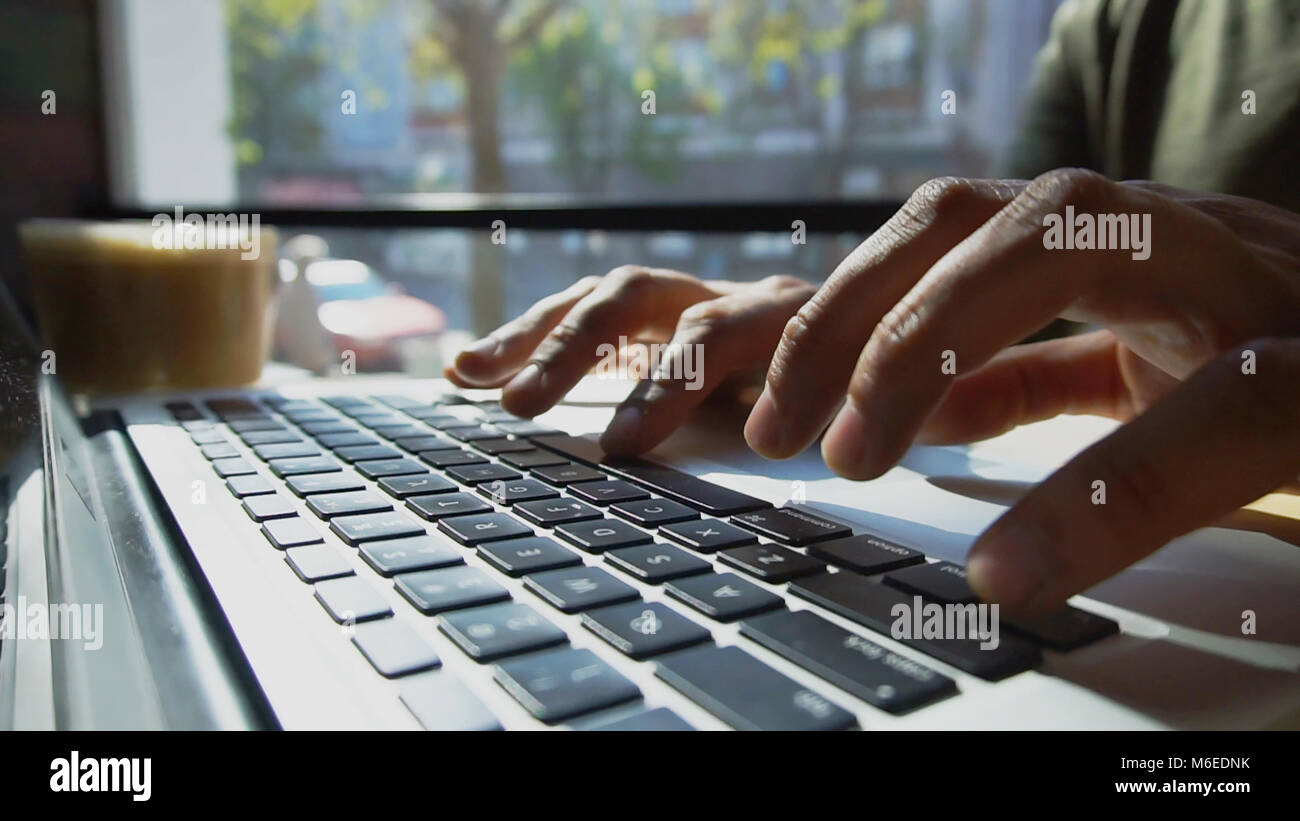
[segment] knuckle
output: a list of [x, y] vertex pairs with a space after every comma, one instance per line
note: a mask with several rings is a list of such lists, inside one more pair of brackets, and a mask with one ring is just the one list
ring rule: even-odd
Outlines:
[[730, 325], [733, 318], [731, 310], [719, 300], [710, 300], [692, 305], [683, 310], [679, 317], [678, 326], [679, 331], [687, 332], [693, 336], [715, 335]]
[[644, 294], [648, 288], [652, 286], [655, 278], [650, 269], [643, 266], [633, 265], [626, 265], [613, 269], [607, 276], [608, 283], [615, 294], [634, 298]]
[[1033, 180], [1025, 190], [1025, 195], [1033, 200], [1041, 201], [1055, 210], [1070, 205], [1086, 208], [1091, 204], [1098, 202], [1113, 183], [1103, 175], [1089, 169], [1077, 168], [1058, 168], [1044, 173]]
[[1248, 360], [1253, 364], [1245, 381], [1245, 391], [1241, 399], [1248, 403], [1265, 424], [1271, 424], [1283, 430], [1291, 430], [1300, 420], [1300, 338], [1259, 338], [1244, 343], [1225, 356], [1220, 357], [1218, 364], [1234, 382], [1248, 372], [1244, 365]]
[[544, 366], [551, 363], [562, 354], [575, 348], [577, 344], [584, 335], [581, 325], [567, 318], [551, 329], [543, 343], [539, 345], [533, 357], [533, 361]]
[[768, 290], [779, 293], [784, 291], [809, 289], [813, 286], [804, 280], [798, 277], [790, 275], [771, 275], [758, 282], [757, 285]]
[[603, 277], [596, 275], [587, 275], [578, 280], [575, 284], [575, 290], [585, 291], [589, 291], [599, 286], [603, 281]]
[[970, 180], [952, 176], [943, 176], [931, 179], [924, 183], [913, 192], [904, 207], [905, 212], [914, 217], [933, 219], [953, 210], [960, 209], [976, 195]]

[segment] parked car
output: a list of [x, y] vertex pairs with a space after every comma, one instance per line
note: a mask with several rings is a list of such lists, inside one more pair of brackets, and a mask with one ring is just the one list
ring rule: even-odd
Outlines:
[[356, 259], [308, 258], [295, 263], [293, 270], [286, 269], [287, 280], [281, 293], [275, 346], [279, 358], [320, 373], [351, 364], [358, 371], [405, 371], [410, 350], [422, 346], [433, 346], [446, 327], [446, 316], [436, 306], [405, 293], [401, 285], [384, 280], [370, 265]]

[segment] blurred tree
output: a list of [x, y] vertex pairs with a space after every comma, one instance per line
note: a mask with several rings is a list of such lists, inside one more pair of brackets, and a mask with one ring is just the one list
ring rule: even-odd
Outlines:
[[430, 41], [416, 46], [414, 53], [421, 62], [416, 68], [428, 74], [451, 65], [464, 83], [466, 111], [473, 162], [471, 190], [477, 193], [502, 193], [506, 185], [501, 149], [500, 121], [503, 77], [510, 57], [518, 48], [531, 42], [546, 23], [567, 0], [429, 0], [433, 14], [427, 29]]
[[232, 116], [228, 127], [242, 174], [260, 165], [271, 151], [287, 156], [310, 156], [318, 151], [323, 133], [321, 122], [321, 100], [313, 99], [316, 82], [328, 58], [321, 43], [313, 41], [307, 22], [316, 9], [318, 0], [226, 0], [232, 86]]

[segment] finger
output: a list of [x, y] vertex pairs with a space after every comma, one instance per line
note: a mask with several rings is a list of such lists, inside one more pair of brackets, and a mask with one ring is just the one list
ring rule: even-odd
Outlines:
[[[1149, 554], [1173, 538], [1211, 522], [1294, 478], [1300, 467], [1300, 339], [1261, 340], [1219, 357], [1139, 417], [1089, 448], [1035, 488], [977, 539], [968, 562], [969, 581], [979, 596], [1025, 614], [1041, 614], [1057, 608], [1068, 598]], [[1243, 368], [1243, 350], [1252, 350], [1255, 368]]]
[[694, 305], [684, 311], [654, 378], [642, 381], [619, 408], [601, 439], [603, 450], [614, 455], [631, 455], [648, 451], [669, 436], [718, 387], [739, 373], [755, 371], [755, 364], [767, 361], [780, 336], [786, 321], [815, 290], [811, 285], [794, 277], [771, 277], [745, 290]]
[[1103, 331], [1007, 348], [974, 373], [958, 378], [917, 435], [917, 443], [939, 445], [976, 441], [999, 435], [1019, 425], [1050, 418], [1062, 414], [1095, 414], [1125, 419], [1132, 414], [1131, 401], [1120, 372], [1117, 340], [1111, 332]]
[[601, 277], [591, 276], [582, 279], [563, 291], [549, 296], [537, 302], [525, 313], [460, 351], [450, 367], [445, 372], [446, 377], [457, 385], [473, 388], [499, 387], [511, 378], [526, 362], [529, 356], [546, 336], [580, 300], [592, 292], [600, 283]]
[[768, 371], [767, 383], [746, 424], [745, 435], [751, 447], [768, 458], [786, 458], [804, 450], [826, 426], [841, 401], [856, 359], [878, 321], [942, 255], [986, 221], [1015, 196], [1018, 184], [995, 181], [943, 178], [923, 185], [893, 217], [855, 250], [836, 269], [822, 287], [788, 323]]
[[716, 296], [703, 282], [686, 274], [668, 270], [626, 266], [612, 272], [584, 297], [547, 333], [532, 352], [527, 365], [504, 386], [501, 401], [504, 408], [517, 415], [531, 417], [548, 409], [563, 397], [596, 364], [602, 353], [602, 346], [618, 346], [621, 337], [636, 337], [644, 330], [673, 325], [682, 311], [694, 303]]
[[[1158, 332], [1193, 339], [1199, 330], [1172, 318], [1168, 305], [1171, 288], [1212, 312], [1224, 301], [1221, 271], [1240, 267], [1244, 254], [1241, 244], [1219, 223], [1191, 209], [1143, 191], [1127, 188], [1088, 171], [1069, 170], [1049, 173], [1035, 180], [1008, 206], [942, 258], [879, 324], [859, 356], [845, 403], [822, 440], [822, 453], [829, 467], [843, 475], [864, 480], [878, 476], [899, 460], [952, 383], [954, 372], [968, 372], [983, 366], [1000, 350], [1027, 336], [1074, 305], [1107, 305], [1101, 317], [1117, 325], [1142, 323]], [[1149, 224], [1164, 237], [1159, 258], [1137, 264], [1128, 250], [1048, 250], [1044, 248], [1044, 216], [1064, 212], [1068, 205], [1080, 213], [1150, 214]], [[1216, 282], [1193, 283], [1189, 269], [1216, 270]], [[1201, 344], [1200, 366], [1222, 347], [1216, 342]], [[1198, 236], [1195, 249], [1186, 248], [1175, 237]]]

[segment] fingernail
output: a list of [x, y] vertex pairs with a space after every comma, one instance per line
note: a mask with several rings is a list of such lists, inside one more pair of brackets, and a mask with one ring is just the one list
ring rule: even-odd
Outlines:
[[499, 340], [492, 336], [488, 336], [474, 342], [461, 349], [458, 355], [465, 354], [476, 356], [489, 356], [494, 354], [499, 345]]
[[602, 448], [607, 452], [617, 453], [627, 449], [627, 445], [635, 440], [641, 429], [644, 416], [642, 410], [636, 405], [625, 405], [617, 411], [599, 440]]
[[504, 392], [530, 392], [539, 389], [542, 383], [542, 368], [536, 363], [530, 363], [515, 376], [504, 388]]
[[762, 455], [778, 454], [783, 444], [783, 431], [779, 421], [775, 403], [766, 386], [751, 410], [744, 429], [745, 439], [751, 448]]
[[1002, 526], [996, 525], [978, 541], [967, 563], [967, 579], [972, 589], [981, 599], [1013, 608], [1023, 605], [1031, 599], [1050, 578], [1054, 571], [1053, 564], [1045, 552], [1042, 535], [1018, 522]]
[[852, 401], [844, 404], [826, 431], [822, 443], [823, 459], [836, 473], [853, 478], [867, 478], [872, 466], [873, 437], [879, 434]]

